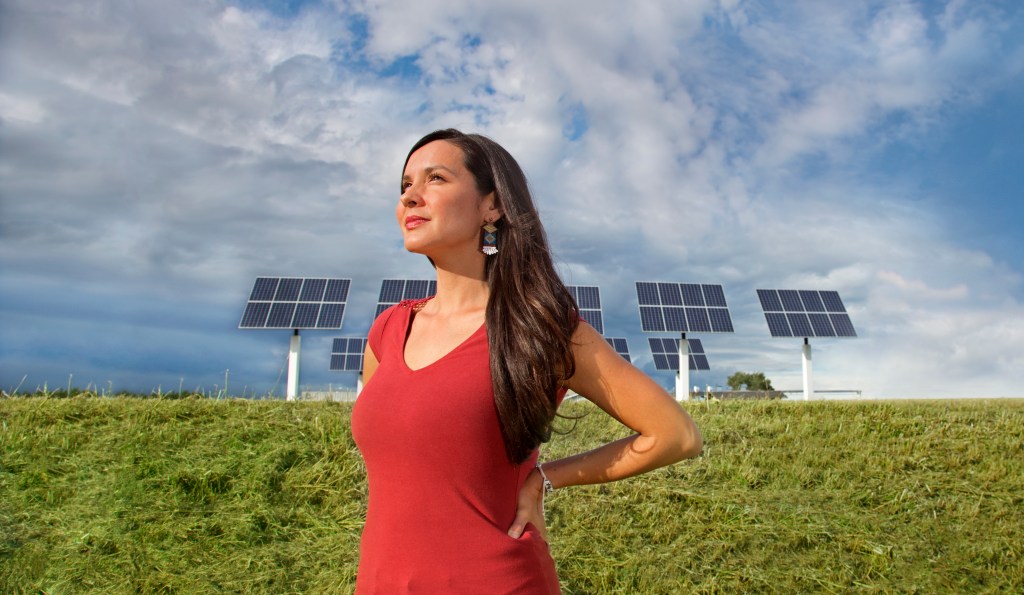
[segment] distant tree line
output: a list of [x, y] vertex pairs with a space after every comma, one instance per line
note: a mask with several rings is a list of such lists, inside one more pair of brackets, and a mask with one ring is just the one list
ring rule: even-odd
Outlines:
[[762, 372], [751, 373], [738, 371], [727, 378], [727, 385], [733, 390], [768, 391], [774, 390], [770, 380], [766, 378], [765, 374]]

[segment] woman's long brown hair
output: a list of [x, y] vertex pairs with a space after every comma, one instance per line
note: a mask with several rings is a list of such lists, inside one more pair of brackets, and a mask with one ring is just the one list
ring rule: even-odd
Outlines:
[[540, 444], [549, 438], [557, 407], [556, 394], [575, 370], [572, 352], [572, 336], [579, 323], [579, 308], [554, 269], [546, 236], [530, 192], [525, 174], [509, 152], [485, 136], [447, 129], [433, 132], [423, 137], [412, 147], [406, 160], [417, 150], [430, 142], [443, 140], [460, 148], [464, 155], [464, 164], [471, 173], [481, 194], [495, 193], [495, 204], [503, 215], [495, 224], [498, 228], [498, 254], [486, 257], [485, 274], [490, 290], [486, 313], [486, 325], [490, 354], [489, 364], [493, 382], [495, 403], [507, 454], [512, 462], [523, 463]]

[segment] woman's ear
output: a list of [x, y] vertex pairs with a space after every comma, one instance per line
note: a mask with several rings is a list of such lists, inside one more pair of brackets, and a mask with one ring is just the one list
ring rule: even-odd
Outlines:
[[484, 220], [488, 220], [492, 222], [499, 220], [502, 216], [502, 211], [497, 205], [496, 197], [494, 191], [484, 196], [481, 202], [481, 209]]

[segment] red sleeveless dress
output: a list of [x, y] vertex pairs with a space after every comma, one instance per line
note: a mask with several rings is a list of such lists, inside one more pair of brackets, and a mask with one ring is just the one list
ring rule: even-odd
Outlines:
[[521, 465], [511, 464], [506, 455], [494, 402], [486, 331], [484, 326], [441, 359], [419, 370], [410, 370], [404, 359], [405, 342], [417, 302], [407, 301], [385, 310], [372, 325], [368, 342], [380, 365], [357, 399], [352, 414], [352, 435], [366, 462], [369, 491], [368, 512], [361, 541], [356, 594], [430, 593], [435, 594], [544, 594], [560, 592], [554, 563], [547, 544], [531, 524], [518, 540], [506, 534], [515, 517], [518, 491], [535, 463], [537, 452]]

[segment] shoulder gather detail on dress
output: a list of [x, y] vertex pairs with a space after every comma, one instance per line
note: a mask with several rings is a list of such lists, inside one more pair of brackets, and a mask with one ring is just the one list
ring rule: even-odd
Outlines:
[[428, 296], [428, 297], [416, 299], [406, 299], [398, 303], [398, 306], [403, 308], [410, 309], [414, 311], [419, 311], [429, 301], [435, 297], [433, 296]]

